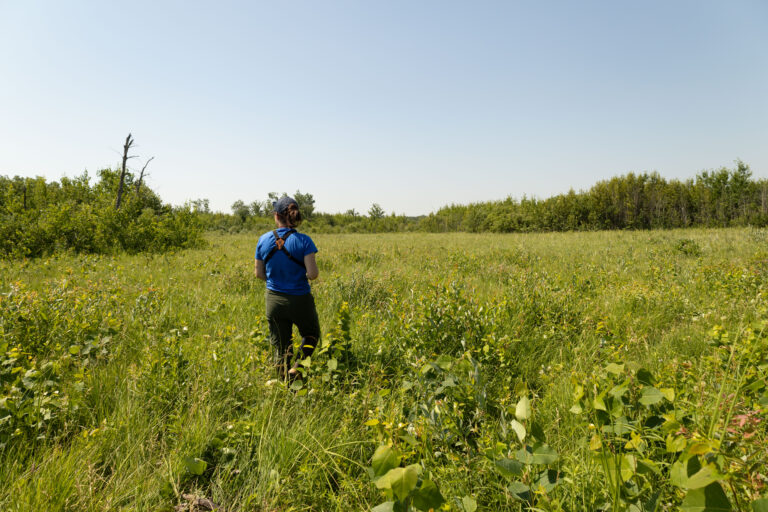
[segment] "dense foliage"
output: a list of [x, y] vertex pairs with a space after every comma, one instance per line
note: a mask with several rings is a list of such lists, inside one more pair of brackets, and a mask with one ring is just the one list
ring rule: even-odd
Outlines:
[[36, 257], [64, 250], [89, 253], [157, 251], [194, 246], [202, 241], [199, 221], [189, 207], [173, 207], [163, 204], [158, 196], [143, 183], [134, 182], [132, 174], [127, 172], [121, 206], [118, 210], [114, 205], [120, 172], [106, 169], [99, 172], [99, 181], [92, 185], [87, 173], [72, 179], [64, 177], [60, 182], [46, 182], [44, 178], [0, 177], [0, 257]]
[[[310, 205], [304, 230], [319, 233], [372, 233], [414, 231], [431, 232], [498, 232], [587, 231], [621, 229], [642, 229], [696, 227], [768, 226], [768, 180], [753, 180], [749, 167], [739, 160], [734, 169], [723, 168], [699, 173], [695, 178], [683, 181], [663, 179], [658, 173], [628, 174], [597, 183], [587, 191], [560, 194], [543, 200], [523, 198], [519, 200], [509, 197], [505, 200], [446, 206], [427, 216], [413, 217], [386, 213], [377, 203], [364, 215], [353, 210], [335, 214], [314, 212], [314, 201], [311, 194], [296, 193], [297, 202]], [[253, 202], [250, 206], [239, 200], [233, 206], [233, 214], [211, 213], [200, 207], [203, 221], [209, 229], [228, 232], [259, 231], [271, 228], [271, 201]], [[206, 203], [198, 201], [198, 207]]]
[[316, 235], [322, 279], [313, 285], [324, 334], [320, 348], [301, 367], [305, 377], [289, 386], [274, 380], [264, 316], [263, 283], [253, 276], [254, 235], [210, 235], [210, 247], [163, 254], [72, 255], [0, 262], [0, 508], [12, 510], [190, 510], [193, 500], [210, 499], [229, 512], [256, 510], [497, 511], [687, 511], [765, 510], [768, 500], [768, 307], [768, 232], [757, 228], [503, 235], [452, 234]]
[[695, 178], [684, 181], [663, 179], [658, 173], [630, 174], [597, 183], [589, 191], [577, 193], [573, 191], [543, 200], [531, 199], [516, 200], [511, 198], [501, 201], [449, 206], [441, 209], [421, 221], [420, 227], [428, 231], [509, 232], [673, 228], [688, 227], [765, 226], [768, 222], [768, 180], [753, 180], [748, 166], [739, 160], [735, 169], [722, 168], [715, 171], [704, 171]]

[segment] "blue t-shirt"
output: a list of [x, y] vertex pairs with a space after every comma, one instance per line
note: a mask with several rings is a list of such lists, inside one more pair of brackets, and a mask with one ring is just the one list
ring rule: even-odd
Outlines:
[[[305, 269], [289, 259], [283, 251], [277, 250], [266, 264], [266, 272], [267, 278], [266, 285], [269, 290], [294, 295], [304, 295], [310, 293], [311, 289], [307, 278]], [[285, 244], [285, 248], [296, 260], [303, 261], [305, 256], [318, 251], [312, 239], [306, 234], [295, 232], [288, 237]], [[255, 259], [263, 261], [275, 246], [275, 236], [271, 230], [259, 238], [255, 254]], [[278, 236], [283, 237], [291, 228], [277, 228]]]

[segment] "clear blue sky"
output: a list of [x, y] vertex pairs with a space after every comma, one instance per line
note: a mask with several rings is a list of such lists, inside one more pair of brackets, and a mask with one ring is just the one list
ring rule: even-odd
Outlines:
[[447, 204], [526, 196], [546, 197], [627, 172], [657, 171], [667, 178], [688, 178], [705, 169], [731, 166], [738, 157], [750, 165], [756, 177], [768, 177], [768, 3], [764, 1], [430, 1], [143, 1], [0, 1], [0, 174], [58, 178], [118, 165], [121, 143], [130, 130], [137, 143], [135, 168], [151, 155], [149, 184], [167, 201], [178, 205], [189, 199], [209, 198], [214, 209], [227, 211], [235, 200], [265, 199], [268, 191], [311, 192], [320, 211], [366, 210], [376, 201], [388, 212], [423, 214]]

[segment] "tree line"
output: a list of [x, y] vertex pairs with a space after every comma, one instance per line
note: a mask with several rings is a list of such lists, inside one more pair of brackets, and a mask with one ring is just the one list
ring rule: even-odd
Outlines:
[[[393, 214], [387, 215], [379, 204], [374, 203], [365, 216], [351, 209], [344, 213], [330, 214], [315, 212], [313, 195], [297, 191], [294, 195], [307, 222], [303, 229], [319, 232], [387, 232], [406, 231], [439, 232], [461, 231], [468, 232], [512, 232], [682, 228], [691, 227], [768, 226], [768, 179], [754, 180], [749, 165], [737, 160], [735, 167], [704, 171], [687, 180], [665, 179], [657, 173], [630, 173], [599, 182], [586, 191], [571, 191], [544, 199], [529, 198], [515, 199], [510, 196], [503, 200], [446, 206], [426, 216], [414, 217]], [[232, 214], [212, 214], [199, 200], [194, 208], [207, 216], [204, 222], [207, 228], [228, 231], [271, 229], [271, 204], [279, 195], [271, 192], [267, 201], [247, 204], [239, 200], [232, 205]]]
[[[586, 191], [571, 191], [544, 199], [509, 197], [503, 200], [446, 206], [426, 216], [414, 217], [387, 213], [375, 202], [365, 214], [352, 210], [341, 213], [316, 212], [314, 195], [297, 191], [293, 194], [306, 221], [301, 229], [322, 233], [369, 233], [410, 231], [431, 232], [516, 232], [745, 226], [768, 226], [768, 179], [754, 179], [748, 165], [738, 160], [735, 167], [704, 171], [687, 180], [665, 179], [657, 173], [630, 173], [599, 182]], [[132, 140], [128, 137], [121, 169], [104, 169], [98, 172], [98, 180], [92, 184], [88, 174], [47, 183], [44, 178], [0, 177], [0, 257], [35, 257], [63, 250], [91, 253], [157, 251], [194, 246], [203, 243], [202, 230], [263, 232], [273, 227], [272, 204], [281, 194], [271, 192], [265, 200], [237, 201], [232, 205], [232, 213], [211, 212], [207, 199], [195, 200], [179, 208], [166, 204], [143, 182], [148, 160], [139, 173], [132, 173], [125, 165]]]
[[[351, 209], [343, 213], [324, 213], [315, 211], [315, 200], [312, 194], [297, 190], [292, 196], [298, 204], [304, 220], [301, 228], [317, 232], [331, 233], [336, 232], [365, 232], [369, 233], [407, 231], [415, 228], [414, 218], [394, 214], [388, 215], [379, 203], [373, 203], [366, 215]], [[244, 231], [253, 231], [262, 232], [274, 228], [272, 204], [287, 193], [268, 192], [266, 200], [255, 200], [248, 202], [240, 199], [231, 204], [231, 214], [211, 211], [208, 199], [200, 199], [189, 202], [192, 208], [199, 216], [204, 227], [209, 230], [234, 233]]]
[[175, 207], [163, 203], [157, 194], [127, 171], [123, 176], [123, 188], [118, 206], [116, 193], [119, 188], [121, 170], [103, 169], [98, 172], [98, 179], [94, 184], [87, 173], [75, 178], [63, 178], [58, 182], [48, 182], [43, 178], [14, 177], [0, 176], [0, 258], [36, 257], [69, 250], [81, 253], [110, 253], [123, 251], [132, 253], [146, 251], [160, 252], [175, 248], [191, 247], [203, 244], [202, 227], [198, 218], [189, 207]]
[[587, 191], [577, 192], [572, 191], [542, 200], [509, 198], [499, 201], [447, 206], [421, 220], [420, 227], [427, 231], [510, 232], [673, 228], [693, 227], [764, 226], [768, 225], [768, 179], [754, 180], [748, 165], [738, 160], [734, 169], [723, 168], [699, 173], [696, 177], [688, 180], [665, 179], [655, 172], [638, 174], [632, 173], [598, 182]]

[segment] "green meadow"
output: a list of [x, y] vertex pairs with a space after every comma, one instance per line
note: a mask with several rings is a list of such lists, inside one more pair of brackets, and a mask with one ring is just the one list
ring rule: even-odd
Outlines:
[[227, 511], [586, 510], [767, 510], [768, 482], [768, 332], [768, 231], [748, 228], [525, 234], [316, 234], [320, 279], [312, 285], [323, 330], [323, 344], [303, 366], [304, 378], [289, 385], [274, 378], [264, 315], [264, 284], [252, 274], [256, 235], [207, 235], [208, 247], [160, 254], [73, 255], [0, 262], [0, 502], [2, 510], [194, 510], [190, 495], [211, 500]]

